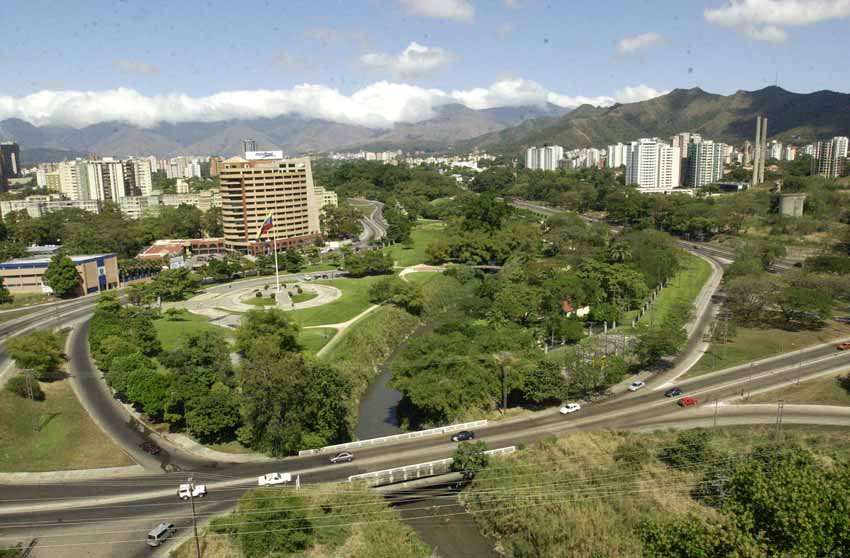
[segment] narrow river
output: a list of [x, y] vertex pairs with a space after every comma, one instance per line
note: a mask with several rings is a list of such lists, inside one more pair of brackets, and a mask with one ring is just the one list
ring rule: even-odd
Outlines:
[[[401, 517], [432, 549], [435, 556], [443, 558], [493, 558], [497, 556], [492, 542], [481, 534], [472, 515], [467, 513], [458, 501], [457, 492], [448, 490], [440, 494], [394, 504]], [[401, 393], [389, 386], [392, 373], [391, 366], [395, 356], [406, 346], [406, 340], [387, 358], [381, 368], [380, 373], [371, 383], [361, 399], [355, 431], [358, 440], [391, 435], [402, 432], [397, 419], [396, 408], [402, 397]], [[430, 327], [424, 326], [416, 330], [410, 337], [424, 333]], [[434, 494], [430, 489], [422, 493]]]

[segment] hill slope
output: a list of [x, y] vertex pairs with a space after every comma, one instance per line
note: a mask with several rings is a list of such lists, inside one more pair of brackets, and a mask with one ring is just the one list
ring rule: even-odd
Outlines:
[[645, 137], [667, 137], [682, 131], [698, 132], [707, 138], [737, 144], [754, 137], [756, 115], [763, 114], [769, 119], [768, 137], [801, 143], [836, 135], [848, 135], [850, 131], [850, 95], [828, 91], [805, 94], [792, 93], [776, 86], [752, 92], [740, 91], [728, 96], [707, 93], [698, 88], [674, 90], [667, 94], [650, 100], [627, 104], [618, 104], [605, 108], [583, 106], [561, 117], [533, 120], [460, 143], [457, 148], [464, 150], [479, 148], [498, 153], [515, 153], [531, 145], [556, 144], [571, 148], [598, 146]]

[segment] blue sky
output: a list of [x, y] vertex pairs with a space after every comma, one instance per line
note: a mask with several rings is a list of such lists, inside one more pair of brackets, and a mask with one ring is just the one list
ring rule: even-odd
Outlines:
[[[16, 116], [40, 123], [84, 124], [118, 118], [149, 126], [160, 121], [270, 115], [276, 112], [292, 112], [378, 126], [426, 118], [438, 104], [461, 101], [474, 108], [545, 101], [572, 107], [585, 100], [600, 104], [640, 100], [673, 88], [698, 86], [719, 93], [757, 89], [775, 82], [792, 91], [850, 90], [850, 77], [839, 53], [850, 52], [850, 0], [612, 0], [592, 2], [509, 0], [189, 1], [180, 2], [95, 0], [68, 2], [30, 0], [6, 9], [0, 43], [0, 118]], [[255, 98], [256, 89], [273, 93]], [[834, 56], [812, 56], [829, 50]]]

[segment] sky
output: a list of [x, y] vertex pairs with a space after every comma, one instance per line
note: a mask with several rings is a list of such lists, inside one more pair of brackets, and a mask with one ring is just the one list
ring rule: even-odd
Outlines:
[[473, 109], [551, 103], [570, 109], [587, 102], [599, 106], [648, 99], [676, 88], [698, 87], [721, 95], [776, 84], [792, 91], [850, 90], [850, 74], [846, 70], [846, 55], [850, 50], [850, 0], [608, 0], [591, 2], [566, 0], [250, 0], [232, 1], [88, 0], [81, 2], [30, 0], [6, 5], [0, 37], [0, 119], [16, 117], [38, 124], [82, 126], [116, 119], [149, 128], [163, 122], [204, 121], [294, 114], [380, 128], [428, 119], [440, 105], [459, 102]]

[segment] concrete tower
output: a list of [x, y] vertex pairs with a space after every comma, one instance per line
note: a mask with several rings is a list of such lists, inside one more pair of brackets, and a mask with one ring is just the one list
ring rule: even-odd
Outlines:
[[756, 138], [753, 156], [753, 171], [751, 184], [754, 186], [764, 181], [764, 166], [766, 153], [767, 123], [767, 117], [757, 116], [756, 127]]

